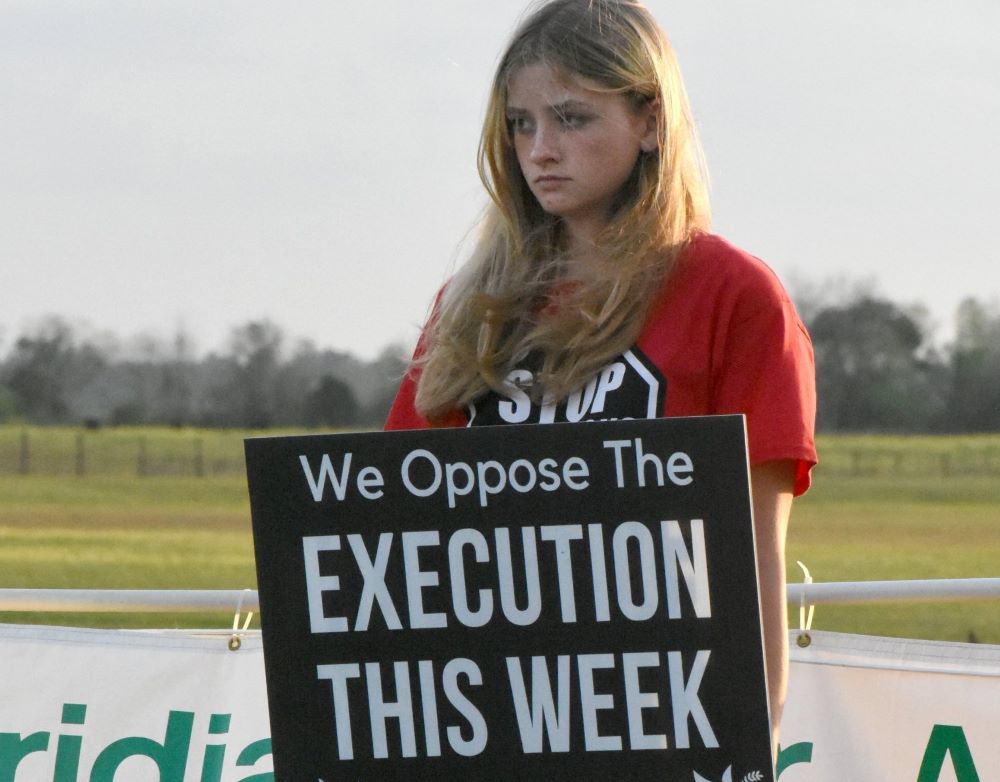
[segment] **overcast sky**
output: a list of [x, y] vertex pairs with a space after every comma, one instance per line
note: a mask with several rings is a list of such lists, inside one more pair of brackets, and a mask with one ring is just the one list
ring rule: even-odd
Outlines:
[[[484, 100], [497, 57], [525, 4], [517, 0], [306, 0], [297, 3], [185, 0], [1, 0], [0, 22], [0, 351], [25, 329], [51, 313], [121, 337], [189, 331], [202, 351], [222, 347], [232, 326], [267, 317], [293, 336], [369, 358], [391, 341], [413, 342], [430, 298], [455, 263], [458, 247], [484, 202], [474, 160]], [[897, 303], [925, 303], [945, 337], [956, 306], [966, 295], [994, 301], [1000, 292], [995, 229], [1000, 211], [1000, 45], [1000, 4], [993, 0], [792, 1], [649, 0], [678, 51], [712, 174], [716, 230], [770, 263], [792, 288], [834, 289], [834, 280], [864, 283]]]

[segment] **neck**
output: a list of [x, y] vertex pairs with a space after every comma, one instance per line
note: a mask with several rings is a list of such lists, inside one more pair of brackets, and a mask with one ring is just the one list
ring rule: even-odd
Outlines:
[[596, 239], [604, 226], [595, 222], [580, 223], [576, 222], [572, 223], [564, 222], [564, 245], [567, 256], [573, 267], [586, 266], [597, 260], [600, 254], [597, 247]]

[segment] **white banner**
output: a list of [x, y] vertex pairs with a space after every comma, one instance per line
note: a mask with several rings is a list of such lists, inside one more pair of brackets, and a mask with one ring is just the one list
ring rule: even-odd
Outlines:
[[[117, 631], [0, 625], [0, 782], [273, 782], [260, 633], [247, 633], [239, 651], [229, 651], [228, 638], [175, 631]], [[916, 641], [814, 632], [810, 647], [799, 648], [792, 632], [792, 671], [781, 739], [779, 782], [1000, 782], [1000, 646]]]
[[248, 633], [238, 651], [230, 651], [227, 636], [199, 636], [178, 631], [119, 631], [0, 625], [0, 782], [273, 782], [262, 651], [259, 633]]
[[795, 631], [791, 634], [792, 662], [788, 701], [783, 719], [779, 763], [779, 782], [1000, 782], [1000, 646], [934, 642], [814, 632], [810, 647], [799, 648]]

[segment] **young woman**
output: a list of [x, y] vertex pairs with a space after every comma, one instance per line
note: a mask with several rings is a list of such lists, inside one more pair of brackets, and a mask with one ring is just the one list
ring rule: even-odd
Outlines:
[[642, 4], [625, 0], [551, 0], [536, 7], [517, 30], [497, 69], [481, 138], [479, 169], [490, 199], [472, 255], [439, 296], [386, 424], [387, 429], [737, 413], [746, 414], [773, 725], [779, 724], [787, 674], [784, 544], [792, 497], [806, 490], [816, 457], [813, 436], [815, 412], [814, 366], [810, 341], [785, 291], [768, 266], [709, 232], [709, 208], [700, 149], [677, 62], [662, 30]]

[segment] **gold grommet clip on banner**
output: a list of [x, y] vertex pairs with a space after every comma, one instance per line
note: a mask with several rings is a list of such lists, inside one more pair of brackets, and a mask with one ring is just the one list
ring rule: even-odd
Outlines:
[[253, 611], [249, 611], [243, 624], [242, 628], [240, 628], [240, 622], [243, 603], [246, 595], [253, 590], [246, 589], [241, 592], [237, 605], [234, 617], [232, 629], [232, 633], [229, 639], [228, 646], [231, 651], [237, 651], [241, 648], [243, 635], [249, 627], [253, 615]]
[[[805, 599], [805, 589], [801, 593], [799, 613], [799, 633], [797, 637], [797, 646], [805, 648], [811, 645], [811, 637], [810, 632], [814, 614], [815, 606], [811, 604], [807, 606]], [[797, 561], [797, 564], [803, 572], [804, 576], [803, 584], [813, 584], [813, 579], [808, 569], [801, 561]]]

